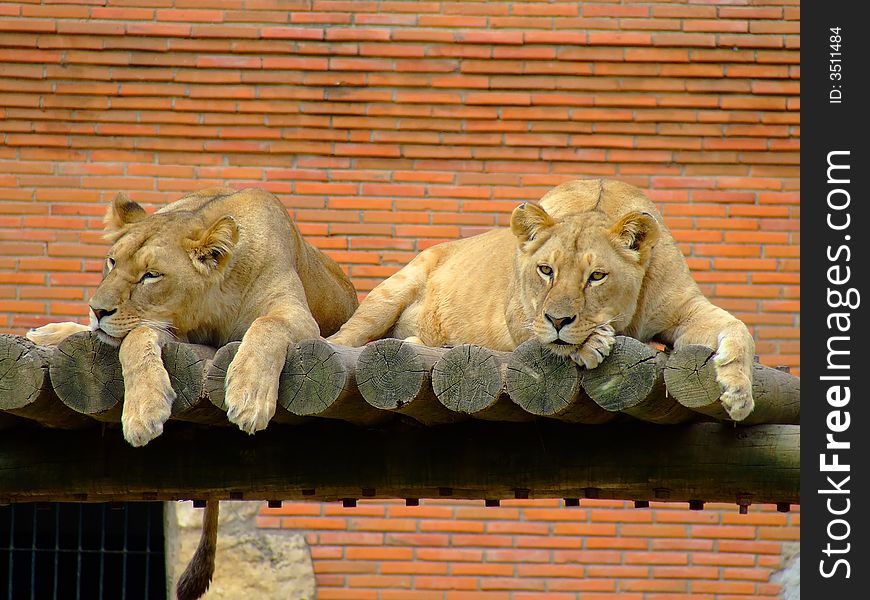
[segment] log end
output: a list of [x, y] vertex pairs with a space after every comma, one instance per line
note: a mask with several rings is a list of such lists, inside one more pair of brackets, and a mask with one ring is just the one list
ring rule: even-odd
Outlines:
[[48, 375], [48, 362], [46, 353], [35, 344], [23, 337], [7, 334], [0, 334], [0, 409], [10, 410], [24, 407], [34, 402], [39, 396], [43, 389], [50, 386]]
[[290, 347], [281, 375], [281, 384], [279, 388], [278, 404], [294, 415], [303, 416], [316, 416], [328, 410], [350, 386], [352, 381], [352, 373], [344, 363], [333, 346], [321, 339], [308, 339]]
[[63, 403], [78, 412], [90, 415], [97, 415], [111, 411], [120, 411], [124, 394], [124, 385], [122, 371], [118, 356], [118, 348], [103, 342], [92, 332], [81, 332], [69, 336], [58, 345], [53, 355], [50, 366], [50, 376], [54, 390]]
[[212, 404], [213, 404], [224, 412], [228, 409], [225, 402], [225, 381], [229, 365], [235, 357], [241, 342], [235, 341], [227, 344], [218, 349], [214, 356], [205, 378], [205, 390]]
[[714, 407], [718, 404], [721, 393], [720, 387], [716, 380], [715, 366], [712, 359], [715, 351], [704, 346], [696, 345], [689, 345], [672, 352], [667, 362], [664, 374], [665, 380], [669, 393], [677, 399], [680, 404], [693, 409]]
[[656, 361], [656, 352], [647, 345], [633, 338], [616, 335], [616, 341], [610, 354], [594, 369], [581, 371], [582, 386], [589, 396], [600, 406], [606, 410], [616, 412], [636, 406], [646, 399], [653, 389], [658, 375]]
[[451, 411], [473, 415], [491, 408], [498, 400], [505, 389], [506, 370], [501, 368], [501, 363], [496, 352], [480, 346], [469, 344], [463, 344], [448, 350], [435, 365], [432, 372], [432, 384], [434, 393], [442, 404]]
[[577, 398], [580, 392], [580, 381], [578, 369], [570, 359], [558, 356], [548, 351], [536, 340], [531, 339], [521, 344], [514, 350], [508, 363], [505, 385], [510, 398], [526, 411], [539, 416], [556, 416], [570, 406]]
[[204, 394], [203, 377], [203, 371], [207, 358], [195, 352], [189, 344], [174, 342], [167, 342], [162, 349], [162, 360], [169, 376], [171, 384], [176, 394], [176, 399], [173, 404], [172, 415], [182, 413], [195, 407]]
[[429, 380], [429, 368], [416, 349], [416, 345], [399, 339], [388, 338], [376, 341], [366, 346], [359, 355], [356, 367], [356, 383], [360, 393], [367, 402], [376, 408], [384, 410], [399, 410], [410, 404], [424, 392]]

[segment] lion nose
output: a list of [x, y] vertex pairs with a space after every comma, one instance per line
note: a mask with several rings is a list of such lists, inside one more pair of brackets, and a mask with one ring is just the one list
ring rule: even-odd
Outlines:
[[110, 316], [115, 313], [118, 309], [114, 309], [108, 310], [99, 308], [95, 308], [91, 306], [91, 309], [98, 323], [103, 317]]
[[549, 321], [557, 332], [561, 330], [564, 327], [576, 320], [576, 316], [560, 317], [554, 317], [548, 314], [545, 314], [546, 319]]

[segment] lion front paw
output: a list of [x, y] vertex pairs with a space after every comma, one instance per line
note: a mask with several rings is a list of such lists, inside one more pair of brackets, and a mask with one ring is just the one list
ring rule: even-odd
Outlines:
[[228, 419], [250, 434], [266, 428], [276, 410], [278, 391], [278, 379], [280, 370], [284, 361], [270, 360], [260, 355], [246, 351], [243, 345], [229, 367], [225, 383], [225, 399]]
[[720, 401], [730, 417], [735, 421], [742, 421], [754, 410], [754, 401], [752, 395], [752, 385], [750, 377], [745, 373], [742, 361], [720, 344], [720, 350], [712, 357], [716, 370], [716, 379], [723, 391], [720, 397]]
[[172, 405], [176, 397], [167, 374], [164, 370], [162, 374], [157, 374], [153, 381], [145, 381], [141, 378], [137, 378], [125, 385], [125, 398], [121, 422], [124, 437], [126, 441], [135, 447], [143, 446], [158, 436], [162, 433], [164, 424], [170, 418]]
[[728, 387], [726, 386], [720, 398], [723, 405], [731, 418], [735, 421], [742, 421], [754, 410], [754, 401], [751, 392], [751, 385], [748, 390], [744, 387]]
[[751, 354], [739, 340], [728, 336], [721, 336], [718, 349], [712, 358], [716, 371], [716, 379], [722, 390], [720, 401], [730, 417], [735, 421], [742, 421], [754, 410], [754, 402], [752, 394], [751, 368]]
[[571, 354], [571, 359], [578, 364], [583, 366], [588, 369], [592, 369], [598, 366], [611, 351], [615, 343], [615, 329], [609, 324], [604, 324], [594, 329], [592, 333], [577, 351]]
[[57, 345], [72, 334], [84, 331], [90, 331], [89, 327], [73, 322], [62, 322], [49, 324], [30, 330], [26, 333], [26, 338], [38, 345]]

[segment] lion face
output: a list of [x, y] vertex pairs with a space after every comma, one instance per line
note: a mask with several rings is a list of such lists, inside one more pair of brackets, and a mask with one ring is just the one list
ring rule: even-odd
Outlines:
[[114, 240], [105, 262], [102, 281], [89, 302], [91, 327], [103, 341], [116, 345], [131, 331], [140, 326], [147, 326], [171, 334], [184, 333], [195, 326], [195, 322], [211, 311], [204, 307], [232, 256], [234, 246], [238, 239], [238, 230], [234, 220], [227, 216], [202, 227], [191, 221], [191, 214], [147, 214], [139, 205], [119, 194], [106, 215], [107, 237]]
[[527, 203], [517, 208], [512, 215], [511, 228], [519, 244], [517, 274], [528, 320], [528, 326], [538, 340], [556, 354], [567, 356], [576, 353], [597, 327], [609, 324], [619, 332], [629, 323], [636, 310], [642, 283], [652, 249], [658, 237], [659, 229], [653, 216], [644, 212], [631, 212], [613, 224], [603, 213], [591, 211], [555, 219], [537, 205]]

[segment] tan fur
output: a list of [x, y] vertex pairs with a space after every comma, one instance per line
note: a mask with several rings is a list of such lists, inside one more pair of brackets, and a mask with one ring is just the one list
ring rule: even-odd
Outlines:
[[221, 346], [236, 339], [243, 342], [227, 373], [226, 384], [227, 417], [248, 433], [265, 428], [275, 411], [279, 376], [290, 342], [334, 333], [358, 305], [354, 288], [337, 264], [301, 238], [301, 234], [278, 199], [264, 190], [213, 188], [192, 193], [150, 215], [121, 193], [109, 208], [105, 218], [107, 237], [114, 242], [108, 254], [104, 277], [90, 301], [92, 324], [61, 323], [44, 326], [28, 333], [29, 338], [39, 344], [55, 344], [76, 331], [93, 330], [107, 343], [117, 344], [125, 382], [125, 397], [122, 418], [124, 437], [134, 446], [142, 446], [161, 433], [175, 396], [161, 359], [161, 345], [171, 339]]
[[722, 392], [721, 401], [733, 419], [742, 420], [752, 411], [751, 378], [754, 343], [744, 323], [708, 301], [692, 279], [686, 263], [656, 207], [637, 187], [607, 179], [566, 182], [547, 193], [538, 206], [527, 202], [512, 213], [511, 227], [431, 247], [373, 290], [346, 324], [329, 341], [356, 347], [383, 336], [414, 337], [429, 345], [472, 343], [507, 351], [533, 336], [557, 354], [566, 355], [587, 368], [596, 367], [611, 350], [616, 332], [645, 341], [657, 340], [676, 348], [699, 343], [717, 349], [714, 359]]

